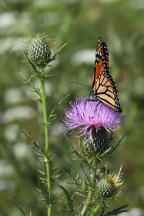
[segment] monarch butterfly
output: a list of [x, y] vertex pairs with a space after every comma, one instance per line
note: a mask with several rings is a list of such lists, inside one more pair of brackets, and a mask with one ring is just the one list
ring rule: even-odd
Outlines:
[[93, 76], [93, 80], [91, 92], [92, 95], [96, 96], [96, 100], [97, 99], [105, 104], [114, 110], [114, 111], [121, 112], [122, 110], [120, 106], [117, 89], [111, 75], [110, 76], [109, 59], [109, 53], [108, 48], [105, 42], [102, 41], [101, 38], [99, 38], [97, 44], [96, 56], [94, 72]]

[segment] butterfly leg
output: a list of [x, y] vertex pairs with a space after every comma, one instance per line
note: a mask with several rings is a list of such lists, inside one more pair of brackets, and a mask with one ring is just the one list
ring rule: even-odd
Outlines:
[[97, 107], [100, 103], [100, 102], [99, 100], [96, 105]]
[[94, 99], [87, 99], [87, 101], [93, 101], [94, 102], [98, 100]]
[[[96, 96], [94, 94], [93, 96], [90, 92], [89, 97], [87, 100], [89, 101], [93, 101], [93, 102], [97, 101], [97, 100]], [[94, 96], [96, 97], [94, 98], [93, 99]]]

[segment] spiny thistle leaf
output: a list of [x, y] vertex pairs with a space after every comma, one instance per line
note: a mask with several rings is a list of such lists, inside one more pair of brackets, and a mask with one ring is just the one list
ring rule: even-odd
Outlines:
[[41, 170], [38, 170], [39, 174], [43, 176], [45, 176], [45, 172]]
[[128, 207], [128, 205], [124, 205], [111, 211], [106, 213], [106, 214], [103, 215], [106, 216], [112, 216], [117, 215], [121, 213], [129, 211], [126, 209], [124, 209]]
[[37, 74], [41, 73], [40, 72], [32, 62], [28, 57], [26, 53], [24, 52], [21, 53], [21, 54], [24, 58], [25, 60], [29, 62], [29, 63]]
[[20, 209], [19, 210], [23, 216], [28, 216], [28, 215], [25, 211], [20, 205], [18, 202], [13, 199], [10, 198], [11, 202], [18, 208], [16, 209]]
[[55, 110], [56, 112], [57, 107], [61, 105], [64, 100], [70, 95], [68, 94], [66, 95], [59, 99], [61, 100], [57, 101], [59, 102], [57, 103], [56, 104], [51, 111], [48, 117], [49, 122], [52, 122], [56, 117]]
[[116, 148], [120, 145], [123, 140], [125, 136], [124, 134], [117, 142], [113, 143], [111, 150], [109, 153], [111, 154], [114, 150], [115, 151]]
[[56, 114], [50, 114], [49, 117], [49, 123], [55, 120], [56, 118]]
[[43, 183], [39, 183], [39, 188], [38, 186], [37, 191], [43, 195], [44, 199], [43, 199], [46, 203], [48, 205], [52, 204], [51, 203], [51, 201], [49, 197], [49, 193], [47, 189]]
[[50, 173], [51, 178], [53, 181], [61, 176], [63, 174], [54, 174], [60, 169], [56, 168], [53, 168]]
[[110, 155], [111, 154], [116, 150], [123, 140], [125, 136], [124, 134], [120, 139], [121, 140], [115, 141], [111, 140], [111, 144], [110, 148], [107, 149], [101, 156], [101, 158], [103, 158], [107, 155]]
[[70, 181], [68, 181], [68, 183], [73, 184], [80, 185], [81, 184], [80, 179], [78, 174], [76, 174], [74, 170], [71, 169], [73, 168], [65, 168], [65, 172], [68, 173], [72, 180]]
[[44, 147], [43, 146], [39, 144], [37, 140], [32, 138], [25, 130], [22, 130], [22, 132], [28, 140], [32, 146], [33, 147], [35, 147], [37, 151], [36, 150], [36, 155], [41, 158], [42, 157], [43, 158], [44, 151]]
[[67, 203], [68, 208], [71, 213], [74, 213], [73, 200], [72, 201], [71, 197], [69, 193], [63, 186], [59, 185], [58, 185], [63, 191], [64, 192], [66, 197]]
[[19, 72], [21, 78], [24, 82], [26, 84], [30, 87], [33, 91], [34, 92], [40, 97], [41, 96], [40, 89], [35, 87], [33, 83], [32, 84], [32, 79], [36, 76], [34, 75], [29, 76], [31, 77], [26, 77], [22, 74], [24, 73]]
[[67, 44], [68, 43], [64, 43], [56, 52], [51, 59], [51, 60], [55, 60], [58, 55], [59, 55], [62, 50]]

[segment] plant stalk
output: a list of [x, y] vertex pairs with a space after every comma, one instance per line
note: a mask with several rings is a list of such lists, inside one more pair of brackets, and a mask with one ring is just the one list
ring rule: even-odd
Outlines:
[[[46, 179], [47, 177], [46, 181], [47, 189], [49, 196], [49, 200], [51, 200], [51, 184], [50, 171], [50, 167], [49, 150], [48, 133], [48, 122], [49, 124], [48, 119], [47, 113], [46, 100], [46, 95], [45, 84], [45, 80], [44, 75], [41, 80], [41, 97], [42, 103], [43, 115], [44, 129], [45, 145], [45, 154], [44, 158], [46, 173]], [[52, 207], [50, 203], [48, 206], [47, 212], [47, 216], [51, 216]]]
[[81, 212], [81, 216], [84, 216], [88, 208], [91, 201], [92, 194], [92, 190], [90, 188], [88, 192], [87, 199], [85, 201], [83, 208]]
[[97, 206], [94, 210], [93, 209], [92, 216], [96, 216], [99, 215], [99, 214], [101, 210], [101, 205], [100, 204], [98, 205]]

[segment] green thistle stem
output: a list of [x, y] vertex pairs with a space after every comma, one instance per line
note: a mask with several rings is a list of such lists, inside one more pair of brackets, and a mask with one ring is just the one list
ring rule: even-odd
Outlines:
[[[45, 84], [45, 80], [44, 75], [41, 80], [41, 97], [42, 103], [43, 115], [44, 127], [45, 143], [45, 159], [44, 157], [46, 171], [46, 175], [47, 179], [46, 182], [47, 186], [47, 190], [49, 194], [49, 200], [51, 200], [51, 187], [50, 170], [50, 165], [49, 154], [49, 150], [48, 133], [48, 119], [47, 115], [46, 100], [46, 95]], [[47, 216], [51, 216], [51, 213], [52, 207], [50, 203], [48, 206], [48, 209]]]
[[93, 209], [92, 216], [96, 216], [99, 215], [99, 214], [101, 210], [101, 205], [100, 204], [98, 205], [97, 206], [94, 210]]
[[87, 196], [87, 200], [86, 198], [83, 208], [81, 212], [81, 216], [84, 216], [88, 208], [91, 201], [92, 194], [92, 190], [90, 188]]

